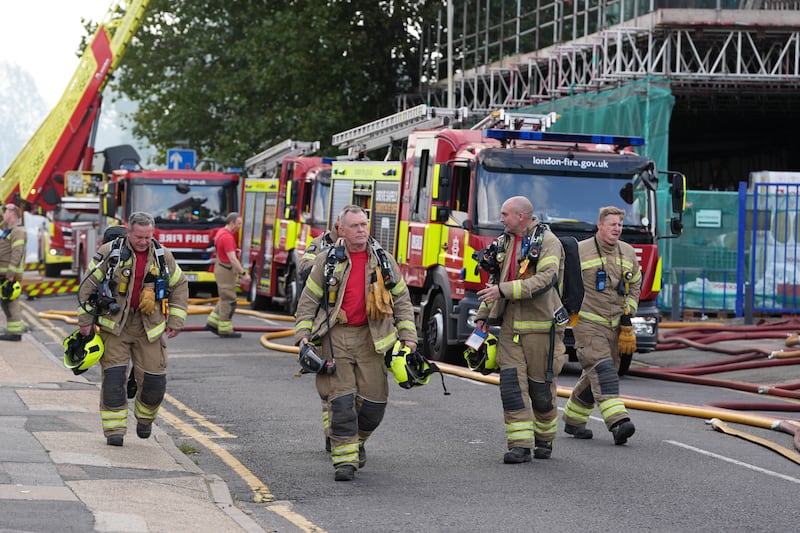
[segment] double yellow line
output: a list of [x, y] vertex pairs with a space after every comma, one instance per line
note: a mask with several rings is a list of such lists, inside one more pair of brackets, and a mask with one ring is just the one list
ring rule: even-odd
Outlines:
[[[215, 442], [214, 439], [234, 439], [238, 437], [216, 424], [212, 423], [203, 415], [190, 408], [169, 394], [165, 394], [165, 401], [183, 414], [189, 422], [165, 408], [163, 404], [159, 410], [160, 417], [185, 436], [199, 443], [222, 461], [246, 482], [253, 493], [253, 502], [266, 504], [266, 509], [280, 516], [303, 531], [318, 533], [326, 533], [323, 529], [309, 521], [304, 517], [292, 511], [289, 505], [275, 503], [275, 498], [265, 483], [254, 474], [229, 452]], [[60, 320], [67, 324], [77, 325], [76, 312], [53, 311], [38, 313], [29, 305], [22, 302], [22, 315], [29, 324], [34, 324], [56, 343], [60, 344], [68, 333], [64, 328], [47, 324], [44, 320]], [[207, 432], [202, 431], [197, 427], [204, 428]]]

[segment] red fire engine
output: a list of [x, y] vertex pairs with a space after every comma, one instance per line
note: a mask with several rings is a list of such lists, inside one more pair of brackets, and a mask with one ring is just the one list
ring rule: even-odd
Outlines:
[[[395, 116], [396, 129], [413, 129], [408, 137], [404, 161], [335, 161], [332, 167], [330, 218], [351, 202], [369, 210], [372, 236], [395, 255], [410, 290], [425, 355], [436, 360], [446, 359], [450, 348], [463, 349], [463, 342], [474, 327], [473, 318], [479, 302], [475, 293], [486, 285], [486, 273], [479, 271], [473, 253], [486, 247], [504, 229], [500, 222], [500, 206], [509, 197], [521, 195], [531, 198], [536, 216], [558, 234], [575, 236], [580, 241], [595, 232], [598, 208], [616, 204], [626, 210], [623, 239], [635, 246], [643, 272], [643, 284], [635, 326], [640, 352], [655, 348], [659, 316], [655, 300], [661, 285], [661, 264], [656, 239], [680, 234], [685, 176], [670, 172], [673, 216], [667, 236], [659, 228], [656, 198], [659, 176], [651, 160], [633, 153], [632, 147], [643, 144], [642, 138], [549, 133], [545, 131], [553, 115], [529, 115], [497, 112], [470, 129], [437, 128], [415, 129], [414, 124], [427, 124], [437, 113], [424, 105]], [[334, 144], [357, 151], [368, 145], [379, 146], [378, 138], [401, 138], [385, 127], [385, 119], [334, 136]]]
[[287, 140], [248, 159], [245, 164], [247, 176], [243, 189], [243, 207], [242, 262], [251, 274], [251, 283], [243, 288], [248, 294], [252, 309], [263, 309], [270, 303], [281, 307], [289, 313], [294, 313], [299, 296], [296, 279], [299, 260], [307, 244], [327, 228], [330, 184], [330, 160], [310, 155], [319, 149], [319, 143]]

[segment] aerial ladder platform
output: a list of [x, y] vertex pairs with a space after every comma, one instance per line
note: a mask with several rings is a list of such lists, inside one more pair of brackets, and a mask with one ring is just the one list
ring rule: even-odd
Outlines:
[[133, 36], [141, 23], [149, 0], [114, 0], [82, 56], [77, 68], [59, 101], [0, 178], [0, 199], [6, 202], [19, 200], [26, 208], [38, 207], [43, 210], [52, 209], [59, 203], [64, 192], [65, 171], [78, 169], [82, 162], [85, 167], [91, 167], [94, 148], [89, 140], [94, 138], [104, 89], [112, 74], [118, 66]]
[[354, 158], [361, 154], [380, 148], [390, 146], [393, 142], [404, 139], [413, 131], [423, 129], [432, 129], [464, 123], [469, 115], [467, 108], [459, 108], [455, 109], [429, 106], [425, 104], [421, 104], [415, 107], [333, 135], [332, 144], [343, 150], [348, 150], [348, 158]]
[[271, 173], [277, 169], [285, 158], [303, 156], [312, 154], [318, 151], [320, 147], [320, 141], [297, 141], [288, 139], [253, 156], [245, 161], [245, 167], [248, 177], [254, 178], [269, 177]]

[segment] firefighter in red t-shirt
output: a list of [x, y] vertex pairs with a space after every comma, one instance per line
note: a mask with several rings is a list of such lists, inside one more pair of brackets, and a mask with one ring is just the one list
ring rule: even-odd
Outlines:
[[232, 320], [236, 306], [236, 296], [237, 276], [241, 276], [245, 280], [249, 277], [238, 258], [237, 238], [242, 225], [242, 218], [238, 212], [231, 212], [226, 218], [226, 226], [219, 231], [215, 238], [215, 245], [217, 258], [214, 271], [218, 292], [218, 303], [209, 315], [206, 325], [207, 329], [224, 338], [241, 338], [241, 333], [234, 331]]

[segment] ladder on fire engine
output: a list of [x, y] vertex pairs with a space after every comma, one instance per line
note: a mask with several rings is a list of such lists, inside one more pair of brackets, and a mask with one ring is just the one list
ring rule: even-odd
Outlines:
[[492, 112], [483, 119], [470, 128], [474, 130], [503, 129], [509, 130], [532, 131], [546, 131], [555, 123], [559, 116], [556, 112], [541, 114], [518, 112], [514, 112], [501, 109]]
[[252, 178], [264, 177], [268, 177], [274, 170], [278, 168], [283, 160], [288, 157], [294, 157], [312, 154], [320, 149], [320, 145], [319, 141], [307, 142], [309, 141], [296, 141], [288, 139], [261, 152], [246, 160], [245, 167], [248, 176]]
[[444, 126], [451, 126], [464, 122], [468, 115], [468, 108], [459, 108], [455, 109], [435, 107], [422, 104], [413, 108], [399, 112], [352, 129], [333, 135], [332, 144], [343, 150], [348, 149], [348, 158], [352, 158], [375, 149], [389, 146], [395, 141], [406, 138], [412, 131], [420, 129], [432, 129]]
[[[75, 150], [77, 161], [67, 161], [63, 159], [70, 150], [70, 143], [79, 142], [73, 139], [75, 131], [94, 105], [94, 98], [101, 94], [112, 74], [120, 62], [142, 19], [149, 0], [134, 0], [126, 2], [122, 17], [122, 0], [112, 0], [110, 7], [89, 44], [85, 49], [78, 65], [60, 100], [19, 153], [0, 179], [0, 199], [9, 201], [18, 189], [21, 200], [33, 203], [53, 171], [60, 170], [54, 167], [58, 164], [66, 165], [76, 169], [84, 150]], [[94, 48], [106, 50], [106, 46], [110, 57], [102, 64], [98, 64]]]

